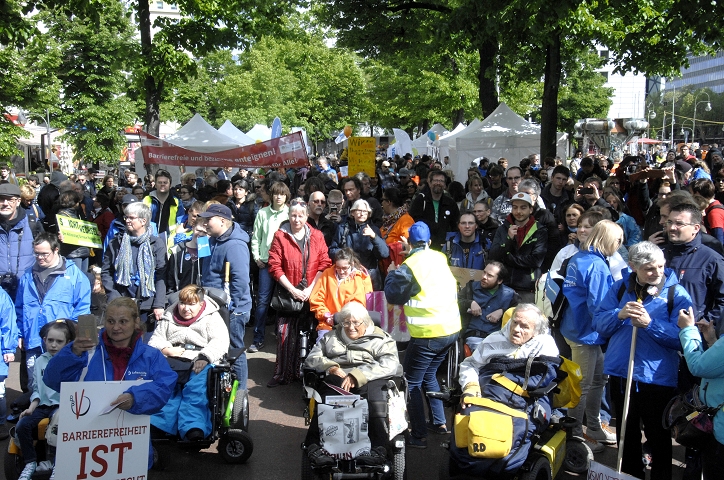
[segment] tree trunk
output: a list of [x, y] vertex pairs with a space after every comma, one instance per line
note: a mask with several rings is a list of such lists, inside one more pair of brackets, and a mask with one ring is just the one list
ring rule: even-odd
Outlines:
[[557, 121], [558, 97], [562, 71], [561, 52], [561, 39], [560, 34], [556, 34], [552, 39], [546, 50], [546, 61], [544, 81], [544, 88], [541, 112], [540, 158], [552, 157], [556, 158]]
[[[149, 0], [138, 0], [138, 14], [141, 45], [142, 62], [145, 62], [146, 74], [144, 81], [145, 99], [144, 124], [144, 131], [157, 137], [159, 136], [160, 128], [160, 110], [161, 82], [157, 83], [152, 74], [153, 52]], [[145, 168], [148, 173], [153, 173], [157, 170], [157, 165], [145, 164]]]
[[[479, 97], [482, 110], [482, 117], [484, 118], [494, 111], [497, 107], [499, 103], [498, 95], [496, 87], [496, 77], [495, 62], [498, 52], [498, 47], [496, 42], [487, 41], [479, 48], [480, 66], [478, 75], [479, 83]], [[453, 129], [457, 124], [455, 122]]]
[[453, 129], [459, 124], [464, 121], [465, 117], [464, 116], [465, 112], [463, 108], [455, 110], [452, 113], [452, 127]]

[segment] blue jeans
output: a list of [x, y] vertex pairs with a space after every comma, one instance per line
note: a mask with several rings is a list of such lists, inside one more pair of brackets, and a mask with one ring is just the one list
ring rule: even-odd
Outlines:
[[[427, 436], [427, 430], [424, 407], [423, 392], [439, 392], [440, 390], [436, 375], [438, 368], [445, 358], [449, 348], [457, 339], [460, 334], [456, 333], [448, 336], [432, 338], [412, 338], [406, 350], [404, 364], [404, 373], [408, 383], [409, 395], [408, 410], [413, 436], [417, 438], [423, 438]], [[433, 425], [439, 425], [446, 424], [443, 402], [439, 399], [428, 398]]]
[[34, 428], [39, 424], [42, 419], [50, 418], [58, 407], [57, 405], [53, 406], [38, 405], [32, 414], [19, 420], [16, 427], [16, 435], [19, 441], [23, 459], [26, 464], [36, 461], [36, 451], [34, 446], [34, 442], [32, 434]]
[[276, 282], [270, 274], [267, 267], [259, 269], [257, 300], [255, 315], [255, 321], [253, 343], [260, 344], [264, 342], [266, 326], [266, 316], [274, 289]]
[[[244, 312], [240, 313], [231, 313], [229, 322], [230, 330], [230, 346], [233, 348], [241, 348], [245, 347], [244, 340], [245, 327], [249, 320], [250, 316], [250, 312]], [[248, 370], [246, 354], [242, 353], [234, 363], [233, 368], [239, 382], [239, 388], [247, 390]]]

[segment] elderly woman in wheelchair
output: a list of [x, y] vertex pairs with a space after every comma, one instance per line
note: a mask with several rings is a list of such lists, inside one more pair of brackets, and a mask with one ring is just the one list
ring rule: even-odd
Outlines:
[[[367, 397], [369, 404], [369, 435], [371, 450], [356, 458], [357, 465], [383, 465], [387, 460], [388, 431], [386, 423], [387, 409], [388, 382], [391, 377], [401, 374], [401, 367], [398, 356], [396, 342], [385, 332], [375, 326], [366, 308], [358, 302], [351, 302], [344, 306], [336, 317], [339, 323], [318, 342], [306, 359], [305, 367], [326, 375], [318, 384], [316, 390], [323, 399], [328, 395], [337, 395], [342, 390]], [[312, 414], [311, 423], [305, 441], [306, 449], [311, 465], [315, 467], [330, 467], [336, 465], [336, 461], [320, 445], [320, 434], [317, 411]]]
[[161, 411], [151, 417], [151, 425], [171, 435], [178, 434], [183, 440], [194, 441], [204, 439], [212, 433], [212, 423], [207, 394], [207, 380], [211, 365], [219, 362], [228, 351], [230, 341], [227, 326], [219, 311], [220, 307], [210, 296], [206, 296], [202, 287], [192, 284], [185, 287], [179, 292], [178, 300], [169, 307], [157, 325], [149, 341], [149, 345], [158, 349], [165, 355], [170, 365], [177, 373], [179, 378], [171, 398]]
[[[460, 364], [459, 383], [462, 390], [461, 413], [456, 415], [454, 440], [450, 446], [450, 462], [449, 474], [458, 473], [468, 475], [512, 474], [526, 462], [532, 436], [547, 428], [551, 412], [550, 392], [555, 385], [560, 361], [554, 339], [549, 335], [548, 322], [537, 307], [531, 304], [519, 304], [515, 309], [509, 322], [499, 331], [488, 336], [478, 345], [473, 354]], [[550, 470], [551, 466], [540, 465]]]

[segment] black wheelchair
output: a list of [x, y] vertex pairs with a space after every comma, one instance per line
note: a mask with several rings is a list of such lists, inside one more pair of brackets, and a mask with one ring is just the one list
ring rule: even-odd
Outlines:
[[[404, 431], [392, 438], [386, 445], [387, 460], [383, 465], [365, 465], [356, 458], [348, 459], [337, 459], [335, 465], [320, 467], [314, 466], [310, 460], [306, 443], [301, 443], [302, 453], [301, 476], [302, 480], [317, 480], [334, 478], [335, 480], [364, 478], [371, 479], [387, 479], [402, 480], [407, 478], [406, 467], [406, 452]], [[316, 390], [325, 377], [325, 373], [320, 373], [312, 369], [305, 368], [302, 363], [302, 370], [303, 396], [306, 406], [304, 413], [305, 425], [310, 425], [316, 408], [317, 402], [315, 395]], [[387, 390], [398, 390], [402, 395], [406, 405], [408, 398], [408, 388], [400, 366], [396, 375], [387, 381]], [[304, 354], [305, 359], [314, 344], [316, 332], [312, 332], [308, 338], [311, 342]], [[376, 327], [380, 325], [380, 316], [375, 312], [369, 312]], [[338, 323], [336, 314], [334, 323]]]
[[[240, 389], [233, 368], [234, 363], [243, 352], [244, 348], [230, 348], [228, 353], [219, 363], [212, 365], [207, 381], [207, 391], [212, 423], [211, 434], [205, 438], [191, 441], [180, 438], [176, 435], [159, 434], [154, 436], [153, 443], [171, 441], [185, 448], [206, 449], [218, 440], [217, 450], [226, 463], [239, 464], [245, 463], [253, 452], [253, 441], [249, 433], [249, 406], [248, 391]], [[205, 294], [218, 304], [220, 314], [229, 328], [228, 295], [222, 290], [205, 287]], [[177, 294], [167, 295], [169, 304], [177, 302]], [[159, 468], [162, 468], [162, 460], [154, 457], [154, 466], [159, 460]]]

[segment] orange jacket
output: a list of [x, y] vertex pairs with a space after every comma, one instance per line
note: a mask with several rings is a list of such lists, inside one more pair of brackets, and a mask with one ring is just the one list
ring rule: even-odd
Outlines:
[[414, 223], [414, 219], [407, 213], [400, 217], [396, 223], [387, 231], [380, 230], [382, 235], [388, 245], [401, 241], [402, 237], [408, 238], [409, 236], [408, 230]]
[[371, 280], [366, 270], [357, 270], [339, 284], [335, 271], [335, 264], [325, 270], [315, 285], [309, 298], [310, 308], [319, 322], [316, 330], [331, 330], [333, 326], [327, 325], [325, 313], [338, 313], [343, 306], [351, 301], [356, 301], [366, 306], [366, 294], [373, 291]]

